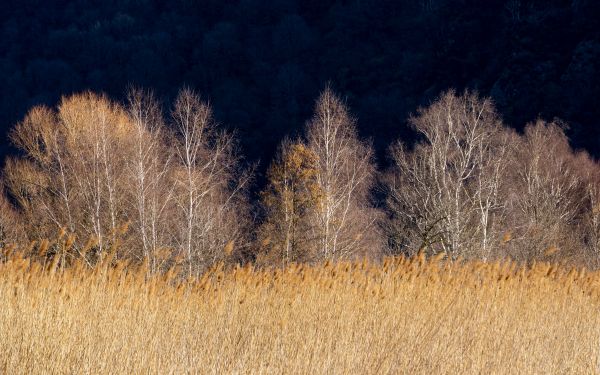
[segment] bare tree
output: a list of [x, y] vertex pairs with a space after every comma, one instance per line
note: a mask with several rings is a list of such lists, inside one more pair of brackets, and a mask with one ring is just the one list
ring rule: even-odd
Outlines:
[[23, 241], [25, 238], [25, 234], [22, 225], [22, 220], [13, 206], [7, 199], [3, 191], [3, 183], [0, 181], [0, 200], [0, 249], [9, 244], [16, 244]]
[[[64, 98], [56, 111], [43, 107], [35, 107], [11, 133], [12, 142], [23, 151], [25, 157], [7, 160], [4, 174], [7, 188], [29, 225], [28, 232], [32, 237], [50, 237], [63, 227], [78, 237], [75, 249], [81, 248], [91, 235], [98, 242], [94, 254], [99, 256], [118, 238], [125, 241], [121, 256], [134, 257], [138, 260], [149, 257], [155, 270], [160, 267], [163, 249], [184, 250], [187, 257], [190, 274], [224, 258], [224, 246], [241, 248], [247, 245], [246, 234], [247, 204], [244, 192], [250, 177], [249, 173], [241, 173], [233, 136], [216, 128], [208, 106], [204, 104], [189, 90], [183, 90], [175, 105], [173, 120], [177, 133], [175, 137], [166, 130], [160, 107], [151, 94], [133, 90], [130, 94], [127, 108], [102, 96], [86, 93]], [[125, 234], [123, 229], [130, 221], [133, 227]]]
[[582, 216], [577, 220], [578, 226], [578, 236], [581, 249], [580, 258], [585, 265], [592, 268], [598, 268], [600, 265], [600, 165], [585, 152], [580, 152], [575, 157], [574, 163], [582, 179], [583, 185], [582, 210], [580, 214]]
[[386, 178], [389, 195], [388, 204], [393, 219], [389, 226], [392, 243], [399, 247], [399, 251], [410, 253], [426, 247], [432, 252], [444, 251], [455, 257], [459, 255], [489, 257], [491, 248], [499, 230], [499, 216], [503, 203], [500, 195], [511, 136], [503, 127], [491, 102], [468, 92], [460, 97], [451, 91], [444, 94], [428, 108], [419, 110], [417, 117], [411, 118], [411, 123], [424, 140], [410, 150], [400, 143], [391, 149], [394, 166]]
[[511, 184], [507, 177], [511, 167], [510, 158], [514, 150], [514, 145], [517, 135], [512, 131], [503, 127], [498, 123], [484, 136], [480, 137], [477, 141], [475, 163], [478, 167], [474, 171], [474, 177], [471, 188], [476, 209], [475, 215], [479, 222], [476, 235], [478, 242], [474, 250], [484, 260], [505, 256], [497, 248], [503, 239], [501, 236], [505, 231], [507, 217], [506, 196], [506, 191]]
[[88, 93], [63, 98], [57, 112], [42, 106], [33, 108], [21, 123], [17, 124], [11, 133], [11, 139], [26, 157], [7, 160], [4, 176], [8, 190], [22, 214], [29, 235], [34, 238], [51, 238], [62, 228], [77, 235], [78, 241], [74, 248], [79, 249], [92, 234], [97, 240], [100, 254], [114, 236], [122, 220], [126, 222], [123, 178], [125, 153], [128, 148], [129, 121], [122, 109], [104, 97]]
[[127, 160], [128, 173], [131, 179], [130, 198], [133, 211], [131, 218], [140, 243], [137, 247], [142, 250], [138, 257], [150, 257], [152, 269], [157, 269], [161, 260], [157, 257], [159, 250], [171, 247], [172, 245], [169, 221], [173, 219], [172, 216], [173, 198], [175, 187], [173, 169], [173, 152], [168, 146], [169, 135], [165, 128], [160, 106], [151, 92], [133, 89], [129, 92], [127, 109], [132, 125], [132, 150], [131, 155]]
[[[540, 120], [527, 126], [524, 134], [516, 148], [509, 178], [511, 182], [511, 194], [508, 198], [511, 206], [512, 248], [512, 256], [518, 259], [533, 259], [543, 257], [545, 252], [551, 249], [564, 252], [569, 249], [577, 249], [580, 245], [576, 233], [586, 203], [585, 181], [575, 162], [576, 158], [559, 123], [548, 123]], [[594, 194], [593, 189], [587, 192]], [[582, 251], [581, 247], [575, 251]]]
[[[242, 194], [250, 177], [239, 172], [238, 158], [235, 152], [235, 140], [232, 134], [218, 130], [209, 105], [201, 101], [198, 95], [188, 89], [183, 89], [177, 98], [172, 112], [173, 122], [176, 133], [176, 150], [179, 164], [176, 179], [178, 188], [177, 203], [182, 216], [180, 243], [188, 260], [188, 270], [191, 275], [203, 267], [224, 258], [223, 248], [230, 240], [239, 243], [243, 241], [244, 234], [241, 230], [243, 219], [244, 204]], [[202, 266], [194, 269], [194, 265]]]
[[78, 193], [78, 208], [82, 214], [77, 223], [82, 228], [83, 239], [91, 235], [97, 239], [99, 253], [103, 252], [120, 227], [127, 221], [125, 214], [125, 192], [126, 186], [122, 183], [125, 179], [126, 163], [131, 145], [131, 123], [123, 108], [107, 98], [89, 92], [63, 99], [58, 111], [59, 125], [64, 131], [65, 141], [62, 147], [69, 151], [70, 171], [75, 189]]
[[[71, 232], [75, 232], [75, 221], [73, 209], [76, 194], [73, 192], [68, 150], [61, 146], [66, 140], [64, 129], [60, 127], [56, 114], [48, 108], [43, 106], [33, 107], [23, 121], [17, 124], [10, 134], [12, 143], [27, 155], [27, 159], [8, 159], [5, 168], [5, 181], [9, 192], [21, 207], [27, 223], [32, 225], [27, 231], [33, 235], [46, 236], [45, 230], [50, 226], [54, 229], [64, 226]], [[56, 180], [51, 180], [50, 175]]]
[[320, 231], [320, 259], [346, 259], [362, 255], [378, 253], [382, 243], [378, 230], [379, 211], [373, 206], [371, 195], [375, 180], [376, 169], [374, 163], [372, 146], [358, 138], [355, 121], [349, 114], [345, 105], [328, 87], [317, 100], [314, 117], [307, 123], [306, 130], [307, 147], [313, 152], [317, 160], [315, 177], [323, 195], [315, 215]]

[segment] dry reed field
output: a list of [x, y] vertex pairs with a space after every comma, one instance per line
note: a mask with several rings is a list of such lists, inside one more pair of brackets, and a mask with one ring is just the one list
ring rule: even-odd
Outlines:
[[304, 266], [294, 265], [278, 270], [256, 270], [252, 268], [214, 268], [201, 279], [180, 281], [172, 274], [148, 276], [145, 267], [128, 267], [122, 263], [87, 268], [82, 262], [61, 271], [54, 262], [47, 266], [14, 255], [0, 262], [0, 371], [4, 373], [125, 373], [224, 373], [291, 374], [440, 373], [597, 373], [600, 343], [600, 274], [541, 264], [523, 267], [510, 263], [448, 262], [438, 259], [389, 259], [377, 266], [364, 262]]

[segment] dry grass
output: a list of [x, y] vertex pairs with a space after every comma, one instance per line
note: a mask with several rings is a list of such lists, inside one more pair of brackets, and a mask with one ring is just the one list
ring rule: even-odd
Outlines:
[[584, 273], [541, 264], [525, 269], [512, 264], [450, 264], [421, 258], [387, 260], [384, 265], [372, 266], [365, 263], [346, 263], [311, 267], [294, 266], [278, 271], [259, 271], [247, 268], [224, 271], [215, 268], [201, 280], [176, 282], [168, 275], [148, 278], [143, 269], [134, 270], [122, 264], [110, 267], [100, 266], [92, 270], [78, 264], [64, 271], [53, 271], [16, 256], [0, 264], [0, 371], [7, 373], [293, 373], [303, 374], [324, 373], [591, 373], [597, 372], [600, 344], [600, 273]]

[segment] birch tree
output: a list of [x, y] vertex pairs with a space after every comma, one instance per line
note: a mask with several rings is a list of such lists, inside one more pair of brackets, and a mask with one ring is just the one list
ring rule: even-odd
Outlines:
[[597, 268], [600, 264], [600, 165], [585, 152], [581, 152], [576, 157], [575, 162], [581, 174], [583, 182], [583, 209], [582, 216], [579, 222], [579, 237], [581, 238], [582, 246], [587, 249], [587, 253], [582, 256], [585, 265], [591, 268]]
[[152, 269], [156, 270], [160, 262], [157, 256], [160, 249], [172, 247], [171, 236], [174, 229], [171, 223], [173, 210], [175, 184], [173, 170], [173, 152], [168, 146], [169, 135], [165, 127], [162, 112], [159, 104], [151, 92], [133, 89], [129, 92], [127, 109], [132, 125], [132, 147], [131, 154], [127, 161], [128, 173], [131, 179], [130, 197], [134, 230], [138, 235], [138, 246], [141, 250], [140, 258], [150, 257]]
[[92, 236], [96, 238], [98, 245], [98, 255], [102, 253], [122, 222], [126, 221], [123, 178], [125, 154], [128, 149], [128, 119], [121, 107], [105, 98], [88, 92], [62, 99], [57, 111], [42, 106], [34, 107], [20, 123], [16, 125], [10, 135], [13, 143], [26, 157], [10, 159], [6, 164], [4, 174], [9, 193], [17, 204], [28, 228], [27, 233], [34, 238], [52, 238], [61, 227], [77, 236], [76, 250]]
[[306, 138], [307, 146], [314, 154], [316, 158], [315, 177], [322, 195], [315, 213], [315, 219], [320, 229], [319, 240], [319, 254], [321, 259], [345, 259], [377, 252], [381, 247], [381, 238], [378, 232], [379, 213], [373, 205], [371, 195], [375, 180], [376, 169], [371, 145], [359, 139], [356, 129], [356, 121], [350, 115], [346, 106], [341, 99], [328, 87], [320, 96], [316, 104], [314, 117], [306, 124]]
[[181, 233], [179, 239], [179, 244], [187, 258], [189, 275], [198, 272], [204, 267], [222, 259], [224, 246], [231, 241], [239, 244], [244, 241], [243, 225], [245, 204], [242, 198], [242, 194], [250, 178], [239, 171], [238, 158], [235, 152], [235, 139], [232, 134], [219, 130], [213, 118], [210, 106], [202, 101], [197, 94], [188, 89], [183, 89], [176, 99], [172, 113], [173, 124], [176, 134], [176, 152], [178, 159], [176, 178], [177, 188], [177, 203], [181, 217]]
[[[548, 123], [540, 120], [527, 126], [523, 136], [517, 146], [509, 178], [512, 188], [510, 198], [511, 209], [512, 245], [511, 255], [518, 259], [533, 259], [542, 257], [550, 248], [557, 252], [579, 247], [578, 252], [582, 250], [576, 234], [586, 205], [585, 196], [585, 182], [565, 134], [558, 123]], [[592, 189], [587, 193], [593, 193]]]
[[103, 96], [99, 96], [92, 93], [86, 93], [63, 99], [58, 111], [59, 124], [65, 131], [65, 143], [60, 145], [70, 151], [70, 173], [79, 196], [78, 208], [83, 215], [78, 221], [85, 238], [92, 236], [97, 239], [99, 254], [104, 251], [121, 226], [127, 221], [125, 213], [125, 164], [130, 149], [131, 129], [129, 119], [122, 107]]
[[[459, 97], [452, 91], [444, 94], [428, 108], [422, 109], [410, 121], [423, 140], [410, 151], [401, 142], [391, 149], [394, 166], [386, 178], [388, 190], [388, 207], [391, 211], [392, 221], [389, 227], [393, 244], [400, 247], [399, 251], [411, 253], [425, 247], [431, 252], [445, 251], [454, 257], [464, 255], [489, 257], [493, 241], [497, 239], [501, 221], [498, 216], [502, 211], [503, 201], [500, 197], [511, 136], [505, 130], [491, 102], [468, 92]], [[407, 231], [404, 236], [399, 230]]]

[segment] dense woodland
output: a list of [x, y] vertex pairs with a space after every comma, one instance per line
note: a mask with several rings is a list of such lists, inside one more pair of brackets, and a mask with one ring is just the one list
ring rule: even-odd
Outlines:
[[[20, 155], [6, 159], [1, 181], [5, 194], [0, 196], [0, 247], [10, 248], [9, 244], [54, 239], [42, 246], [43, 255], [59, 259], [64, 266], [74, 259], [83, 259], [91, 266], [108, 255], [137, 263], [147, 262], [154, 272], [179, 264], [191, 277], [218, 263], [254, 263], [260, 265], [286, 265], [292, 263], [363, 259], [381, 260], [384, 255], [444, 254], [450, 259], [515, 260], [521, 262], [552, 259], [597, 268], [600, 258], [600, 166], [585, 152], [573, 152], [560, 122], [535, 121], [526, 125], [522, 135], [504, 124], [491, 99], [469, 92], [447, 91], [408, 119], [420, 141], [408, 144], [401, 137], [388, 148], [391, 165], [383, 170], [376, 166], [373, 145], [357, 133], [357, 122], [345, 102], [328, 86], [319, 96], [300, 136], [283, 139], [267, 172], [257, 200], [249, 192], [255, 183], [255, 167], [244, 160], [236, 136], [219, 125], [210, 105], [191, 89], [182, 89], [166, 113], [151, 92], [132, 89], [123, 103], [89, 92], [64, 97], [57, 107], [34, 106], [9, 134]], [[29, 250], [34, 257], [39, 246], [34, 244]]]
[[[265, 171], [282, 137], [299, 133], [311, 113], [313, 100], [328, 82], [348, 103], [359, 120], [359, 134], [373, 138], [380, 164], [387, 162], [385, 150], [391, 138], [415, 139], [406, 119], [421, 105], [427, 105], [446, 89], [471, 89], [493, 98], [506, 124], [519, 129], [540, 117], [550, 122], [557, 116], [569, 124], [568, 134], [576, 148], [584, 148], [596, 155], [600, 153], [597, 98], [600, 90], [600, 37], [596, 23], [600, 15], [600, 4], [594, 0], [434, 0], [400, 1], [341, 0], [337, 1], [304, 0], [170, 1], [142, 0], [115, 1], [81, 0], [70, 1], [8, 0], [0, 2], [0, 126], [5, 132], [35, 104], [56, 105], [61, 96], [90, 89], [124, 101], [127, 85], [152, 88], [167, 108], [182, 85], [194, 88], [211, 102], [218, 120], [231, 129], [237, 129], [244, 153], [250, 160], [262, 160], [258, 170]], [[2, 136], [0, 150], [6, 153], [9, 143]]]

